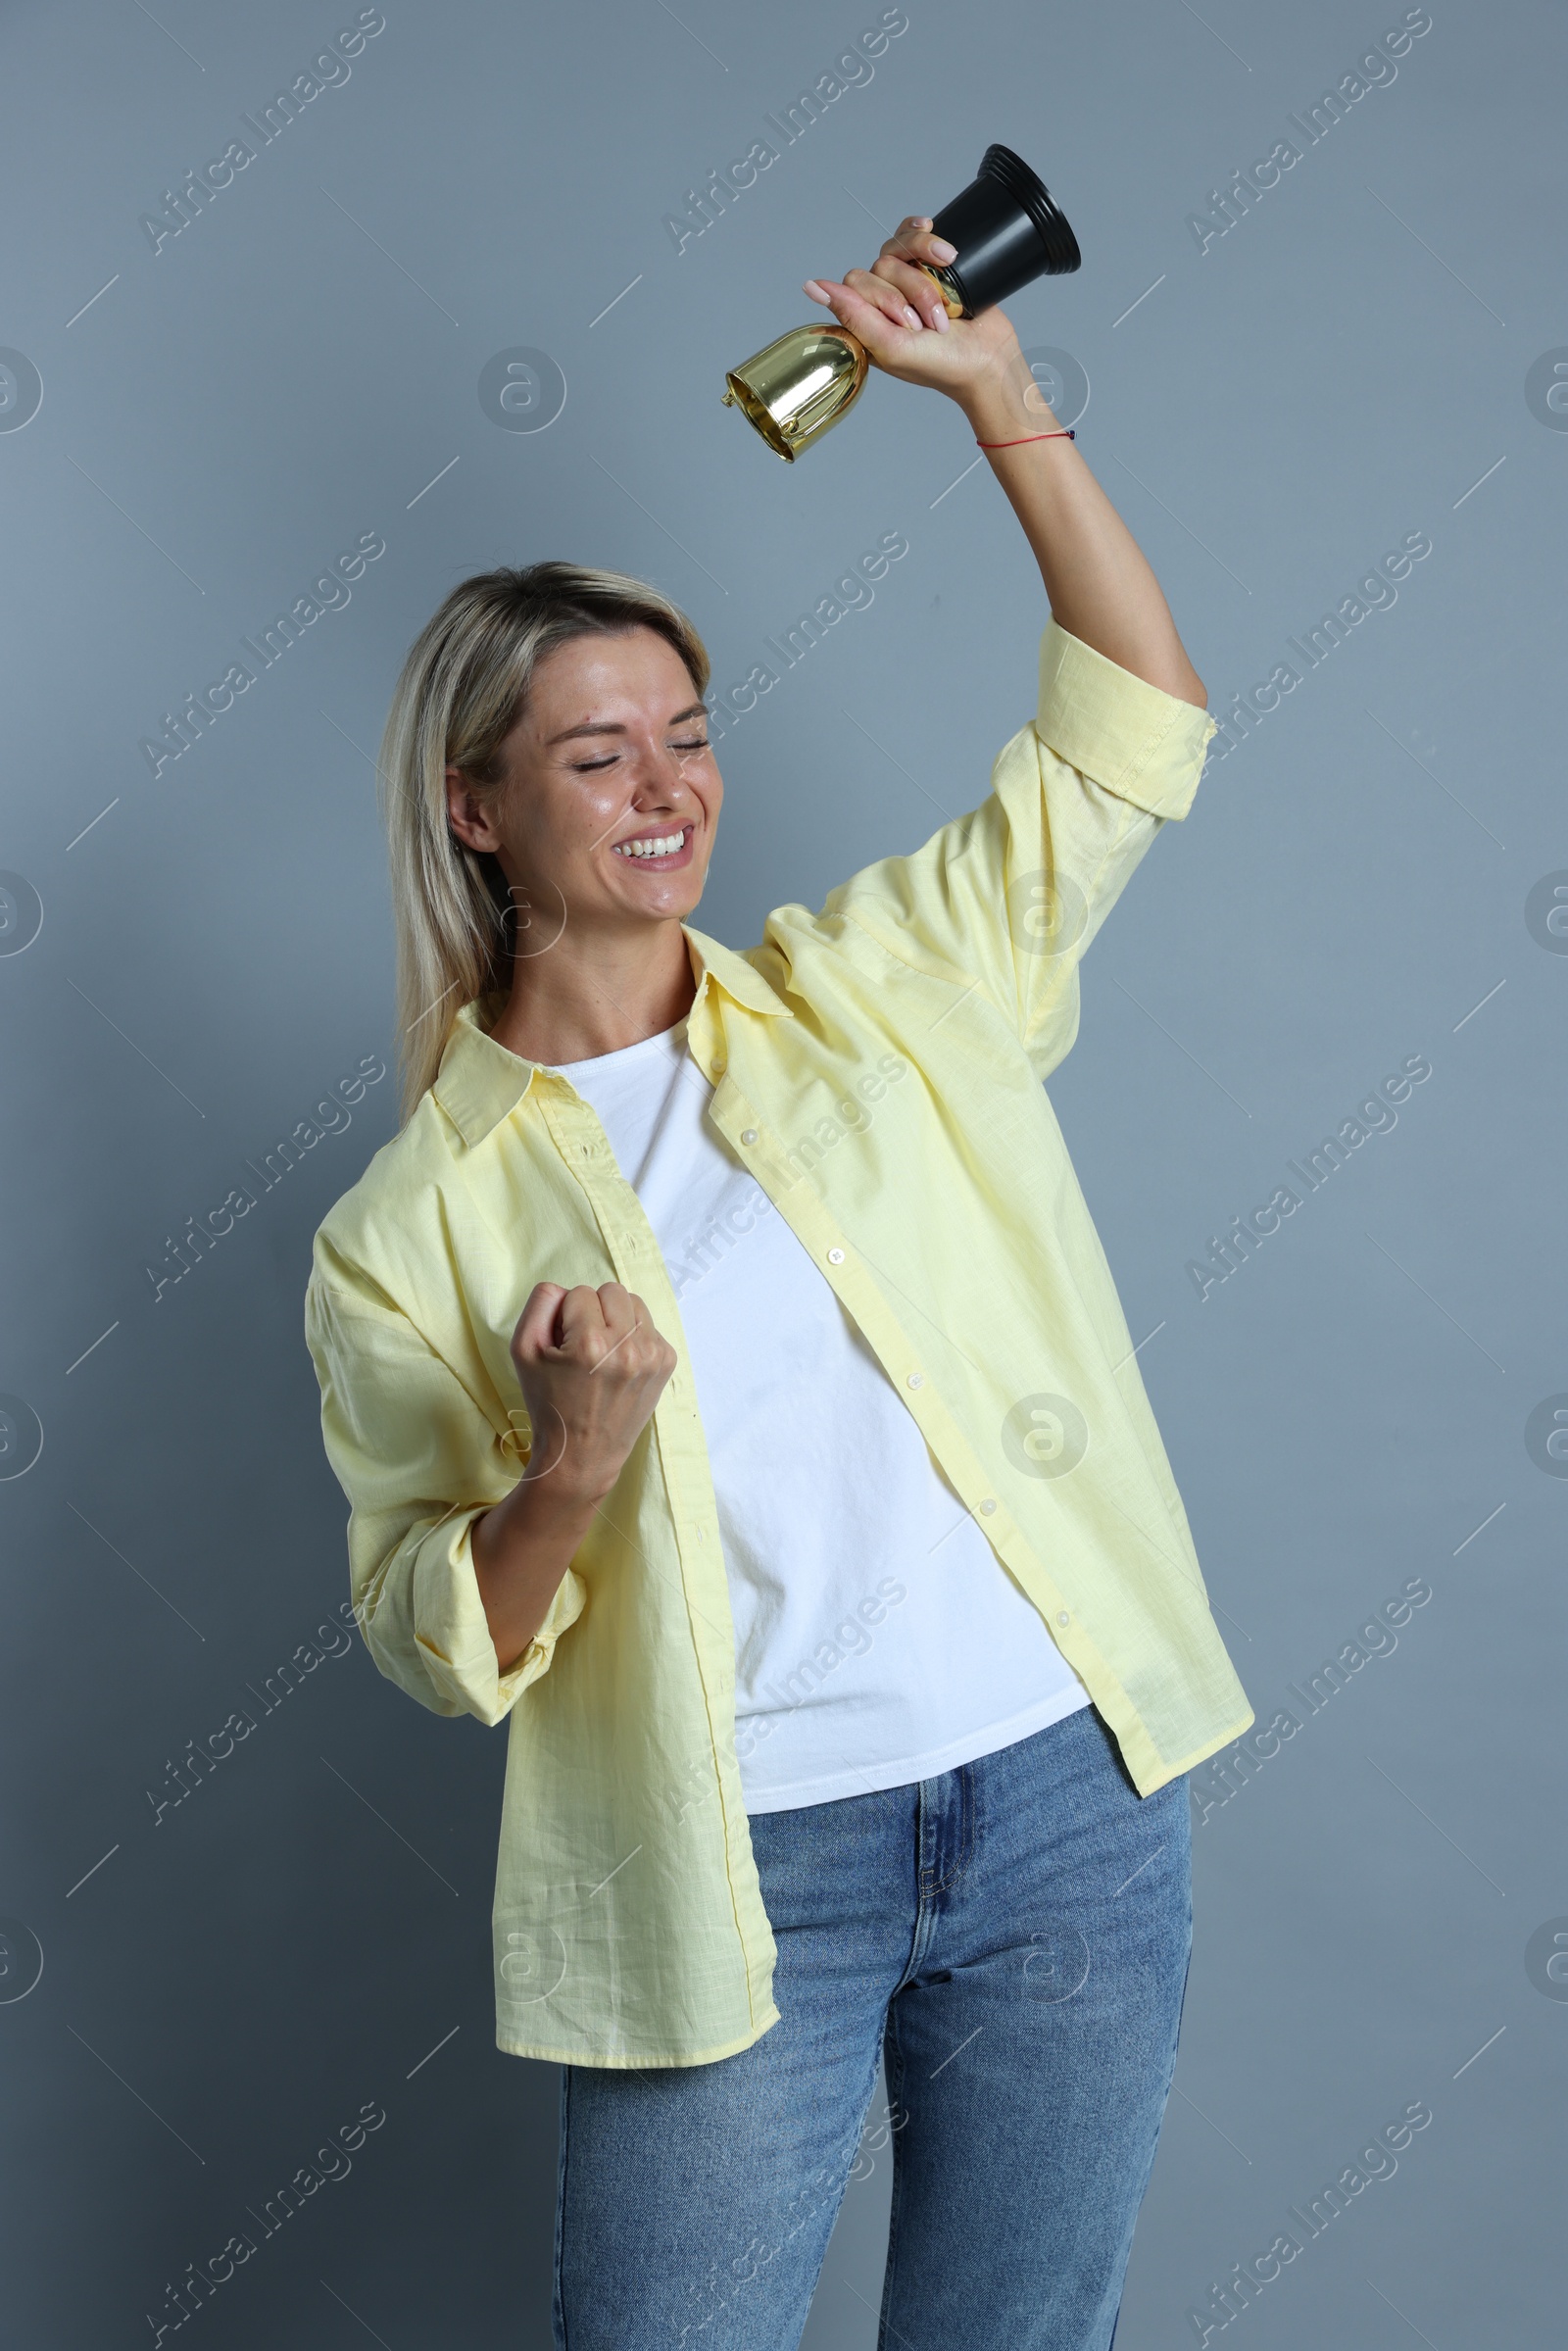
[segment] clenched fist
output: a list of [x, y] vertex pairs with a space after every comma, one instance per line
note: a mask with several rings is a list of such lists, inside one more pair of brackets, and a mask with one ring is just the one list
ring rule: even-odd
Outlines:
[[532, 1290], [513, 1336], [511, 1352], [533, 1430], [532, 1453], [523, 1478], [530, 1483], [546, 1477], [576, 1497], [597, 1502], [610, 1492], [677, 1362], [676, 1349], [657, 1331], [645, 1301], [617, 1283], [570, 1288], [543, 1281]]
[[616, 1283], [570, 1288], [544, 1281], [532, 1290], [514, 1333], [510, 1349], [532, 1427], [531, 1455], [523, 1474], [502, 1502], [475, 1518], [470, 1535], [476, 1580], [502, 1674], [523, 1659], [558, 1591], [677, 1362], [676, 1350], [656, 1331], [645, 1301]]

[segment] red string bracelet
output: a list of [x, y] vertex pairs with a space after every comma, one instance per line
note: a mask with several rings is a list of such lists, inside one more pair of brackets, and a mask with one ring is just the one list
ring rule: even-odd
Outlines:
[[1029, 436], [1023, 436], [1018, 439], [995, 443], [987, 443], [977, 440], [976, 445], [983, 449], [995, 449], [1022, 445], [1027, 442], [1054, 437], [1065, 437], [1075, 440], [1075, 430], [1067, 429]]

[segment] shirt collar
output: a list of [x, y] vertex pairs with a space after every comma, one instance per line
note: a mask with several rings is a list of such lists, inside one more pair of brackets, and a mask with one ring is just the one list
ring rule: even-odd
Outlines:
[[792, 1017], [789, 1007], [747, 957], [683, 923], [698, 984], [698, 1002], [704, 996], [709, 977], [747, 1009], [765, 1015], [781, 1014]]
[[[471, 1149], [524, 1099], [541, 1065], [516, 1054], [487, 1034], [481, 1023], [478, 1000], [463, 1004], [454, 1019], [431, 1092]], [[710, 992], [710, 981], [750, 1012], [792, 1016], [784, 1002], [745, 956], [682, 923], [698, 987], [692, 1009], [694, 1016]]]

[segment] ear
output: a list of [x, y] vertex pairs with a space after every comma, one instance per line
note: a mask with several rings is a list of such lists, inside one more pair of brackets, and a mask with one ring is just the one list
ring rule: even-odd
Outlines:
[[500, 837], [479, 794], [458, 767], [448, 764], [445, 774], [449, 829], [463, 844], [477, 852], [494, 852], [500, 848]]

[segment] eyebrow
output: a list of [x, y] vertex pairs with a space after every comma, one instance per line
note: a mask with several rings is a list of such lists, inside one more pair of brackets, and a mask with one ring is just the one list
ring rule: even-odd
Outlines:
[[[577, 737], [605, 735], [623, 735], [627, 729], [614, 722], [590, 722], [566, 730], [547, 739], [547, 748]], [[670, 726], [698, 716], [708, 717], [706, 703], [698, 700], [675, 713], [666, 723]]]

